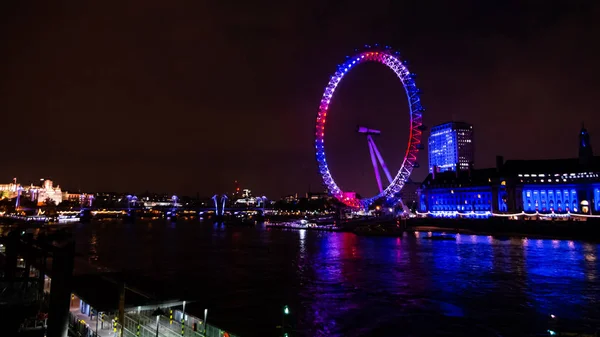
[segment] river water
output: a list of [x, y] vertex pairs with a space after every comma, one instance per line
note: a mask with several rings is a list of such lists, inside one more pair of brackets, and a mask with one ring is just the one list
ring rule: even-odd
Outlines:
[[600, 326], [600, 276], [599, 245], [576, 241], [511, 238], [507, 239], [470, 235], [455, 235], [456, 241], [425, 240], [431, 233], [405, 234], [403, 238], [359, 237], [350, 233], [342, 233], [258, 228], [232, 228], [210, 223], [188, 222], [173, 224], [161, 222], [143, 222], [133, 225], [107, 222], [74, 226], [78, 254], [93, 264], [125, 272], [141, 286], [160, 294], [196, 300], [187, 307], [200, 318], [205, 307], [209, 309], [209, 322], [245, 337], [276, 336], [281, 332], [275, 327], [282, 324], [282, 307], [287, 304], [292, 312], [284, 322], [291, 336], [517, 336], [548, 330], [551, 313], [566, 327]]

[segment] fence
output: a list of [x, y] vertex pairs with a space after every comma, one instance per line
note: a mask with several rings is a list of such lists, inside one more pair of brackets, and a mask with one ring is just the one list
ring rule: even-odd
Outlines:
[[[134, 312], [126, 313], [124, 319], [123, 325], [119, 324], [119, 328], [123, 328], [123, 337], [156, 337], [158, 328], [158, 335], [161, 337], [221, 337], [226, 336], [226, 331], [212, 325], [206, 325], [206, 336], [204, 333], [204, 326], [203, 321], [191, 315], [187, 315], [187, 320], [183, 330], [180, 321], [175, 320], [171, 321], [167, 316], [159, 316], [158, 327], [156, 318], [151, 315], [152, 311], [142, 311], [138, 313]], [[174, 317], [181, 317], [182, 313], [176, 310]], [[232, 334], [228, 333], [228, 337], [239, 337]], [[139, 327], [139, 336], [138, 333], [138, 325]]]
[[95, 331], [91, 330], [93, 329], [87, 325], [85, 321], [79, 319], [71, 313], [69, 313], [69, 331], [71, 336], [86, 337], [98, 337]]

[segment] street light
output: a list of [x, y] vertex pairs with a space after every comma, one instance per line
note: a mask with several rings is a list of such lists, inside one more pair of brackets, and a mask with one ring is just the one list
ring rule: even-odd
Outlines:
[[281, 325], [282, 332], [282, 336], [284, 337], [288, 337], [288, 335], [289, 334], [285, 333], [285, 316], [289, 315], [290, 313], [289, 307], [286, 305], [285, 304], [283, 308], [282, 323], [282, 327]]
[[204, 309], [204, 317], [203, 326], [204, 334], [206, 337], [207, 325], [207, 317], [208, 309]]
[[160, 316], [164, 314], [164, 313], [159, 307], [152, 312], [152, 316], [156, 316], [156, 337], [159, 337], [159, 324]]

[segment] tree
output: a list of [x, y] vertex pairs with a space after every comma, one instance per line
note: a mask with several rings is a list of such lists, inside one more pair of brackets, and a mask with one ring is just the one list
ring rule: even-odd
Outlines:
[[8, 190], [3, 190], [0, 194], [0, 199], [9, 199], [10, 197], [10, 196], [14, 193]]
[[15, 208], [15, 200], [4, 198], [6, 199], [0, 199], [0, 211], [8, 213], [10, 213], [14, 212]]
[[56, 203], [53, 199], [49, 198], [46, 198], [44, 201], [43, 206], [46, 207], [56, 207]]
[[57, 206], [59, 209], [66, 210], [76, 207], [80, 207], [80, 203], [78, 201], [64, 200]]
[[42, 209], [47, 216], [55, 216], [57, 213], [57, 209], [56, 202], [53, 200], [49, 198], [46, 198], [42, 206]]

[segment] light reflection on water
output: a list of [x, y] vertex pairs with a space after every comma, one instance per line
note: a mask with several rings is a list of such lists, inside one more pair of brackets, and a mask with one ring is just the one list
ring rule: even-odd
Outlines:
[[89, 261], [90, 263], [94, 263], [98, 260], [97, 249], [97, 235], [95, 229], [92, 233], [90, 241], [89, 254]]
[[545, 330], [548, 314], [554, 314], [577, 325], [596, 323], [600, 320], [600, 291], [598, 245], [573, 241], [506, 238], [501, 240], [488, 236], [447, 234], [456, 237], [455, 241], [423, 240], [431, 233], [405, 234], [403, 238], [359, 237], [349, 233], [334, 233], [300, 230], [272, 230], [262, 228], [232, 228], [218, 224], [180, 223], [175, 225], [157, 223], [130, 225], [92, 225], [76, 227], [78, 251], [91, 255], [99, 263], [120, 270], [133, 270], [138, 278], [160, 280], [166, 289], [182, 297], [198, 300], [189, 307], [200, 315], [205, 306], [212, 309], [215, 324], [230, 327], [244, 336], [277, 336], [274, 326], [279, 324], [281, 304], [290, 305], [293, 314], [289, 320], [295, 330], [293, 336], [337, 336], [402, 335], [404, 330], [412, 335], [432, 336], [456, 327], [456, 335], [485, 335], [497, 330], [504, 335], [514, 335], [525, 330]]

